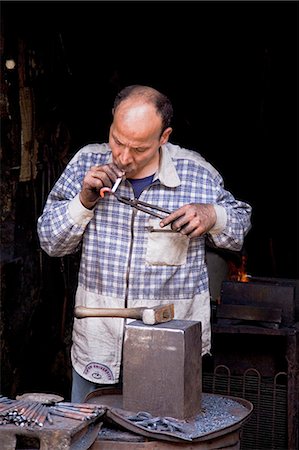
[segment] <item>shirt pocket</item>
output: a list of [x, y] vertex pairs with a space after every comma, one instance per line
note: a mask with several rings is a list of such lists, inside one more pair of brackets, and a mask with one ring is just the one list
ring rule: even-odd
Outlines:
[[170, 225], [163, 228], [159, 226], [161, 219], [151, 218], [150, 217], [148, 225], [148, 239], [146, 257], [146, 263], [150, 265], [160, 265], [177, 266], [184, 265], [186, 262], [190, 238], [172, 230]]

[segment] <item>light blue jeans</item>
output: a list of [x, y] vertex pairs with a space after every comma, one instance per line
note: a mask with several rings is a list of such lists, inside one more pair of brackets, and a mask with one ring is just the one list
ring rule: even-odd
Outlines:
[[71, 398], [71, 402], [76, 403], [84, 403], [87, 395], [97, 389], [105, 387], [110, 388], [121, 387], [121, 382], [114, 384], [100, 384], [91, 382], [87, 380], [82, 377], [72, 368], [72, 383]]

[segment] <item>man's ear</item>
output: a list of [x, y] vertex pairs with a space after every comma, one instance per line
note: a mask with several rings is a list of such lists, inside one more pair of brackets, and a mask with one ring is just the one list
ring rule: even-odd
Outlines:
[[160, 138], [160, 145], [162, 145], [168, 142], [169, 137], [172, 132], [172, 128], [170, 127], [169, 127], [165, 129], [162, 134]]

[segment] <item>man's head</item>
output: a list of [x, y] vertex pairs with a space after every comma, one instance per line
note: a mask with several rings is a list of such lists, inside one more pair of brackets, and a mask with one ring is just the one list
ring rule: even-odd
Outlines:
[[113, 160], [117, 166], [125, 171], [128, 178], [141, 178], [154, 174], [159, 165], [159, 150], [160, 146], [166, 143], [172, 131], [170, 126], [173, 113], [172, 105], [167, 97], [153, 88], [147, 86], [133, 85], [123, 89], [116, 97], [113, 108], [113, 121], [110, 128], [109, 141], [113, 156]]

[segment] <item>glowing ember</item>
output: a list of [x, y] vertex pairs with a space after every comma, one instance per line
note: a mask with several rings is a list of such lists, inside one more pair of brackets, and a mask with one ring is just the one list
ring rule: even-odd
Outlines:
[[229, 270], [228, 279], [232, 281], [248, 282], [250, 278], [250, 275], [246, 273], [247, 256], [243, 255], [242, 255], [240, 264], [239, 265], [232, 261], [228, 261]]

